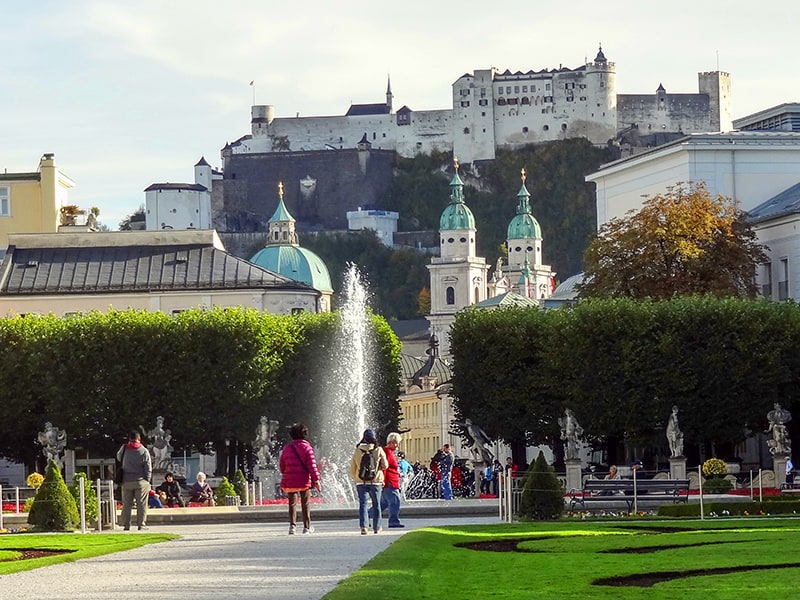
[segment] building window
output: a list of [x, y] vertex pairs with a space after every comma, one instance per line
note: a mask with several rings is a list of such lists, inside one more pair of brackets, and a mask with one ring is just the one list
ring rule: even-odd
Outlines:
[[523, 127], [522, 130], [523, 133], [528, 133], [528, 127]]
[[514, 86], [514, 93], [517, 93], [518, 94], [520, 89], [519, 86]]
[[[543, 131], [548, 131], [549, 129], [549, 125], [545, 125], [547, 124], [543, 125]], [[544, 113], [544, 109], [542, 112]]]
[[468, 101], [462, 101], [461, 103], [461, 107], [468, 107], [470, 106], [470, 102]]
[[788, 290], [789, 288], [789, 275], [788, 258], [781, 258], [779, 267], [778, 296], [779, 301], [785, 300], [789, 298]]
[[767, 299], [772, 299], [772, 289], [771, 285], [772, 277], [772, 267], [771, 263], [765, 263], [761, 265], [761, 282], [760, 287], [762, 296]]
[[480, 301], [479, 288], [476, 286], [474, 289], [474, 303], [476, 303]]
[[0, 217], [10, 217], [10, 192], [8, 187], [0, 187]]
[[488, 100], [484, 98], [479, 100], [479, 106], [487, 106], [488, 104]]
[[551, 89], [551, 85], [552, 84], [548, 83], [546, 84], [545, 85], [545, 89], [549, 91]]
[[528, 86], [524, 86], [523, 85], [522, 90], [523, 93], [527, 93], [528, 89]]
[[507, 86], [506, 89], [506, 94], [510, 94], [512, 93], [511, 90], [512, 89], [511, 86]]
[[448, 287], [446, 290], [446, 304], [449, 305], [454, 305], [455, 303], [455, 291], [453, 287]]
[[463, 132], [464, 134], [468, 134], [470, 133], [470, 129], [468, 128], [464, 128]]

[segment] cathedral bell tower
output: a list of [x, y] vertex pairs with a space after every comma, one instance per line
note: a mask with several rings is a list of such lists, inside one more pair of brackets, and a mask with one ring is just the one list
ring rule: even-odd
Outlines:
[[474, 216], [464, 201], [463, 183], [458, 174], [459, 163], [457, 157], [454, 161], [454, 175], [450, 183], [450, 201], [440, 217], [440, 256], [432, 258], [428, 268], [430, 273], [431, 313], [428, 317], [431, 323], [431, 329], [438, 334], [443, 355], [449, 354], [449, 337], [447, 332], [455, 317], [455, 313], [487, 298], [487, 279], [488, 267], [484, 258], [476, 256], [476, 230]]

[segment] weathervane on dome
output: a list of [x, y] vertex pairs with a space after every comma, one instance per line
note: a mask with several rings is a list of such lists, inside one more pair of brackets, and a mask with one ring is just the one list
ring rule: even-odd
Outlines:
[[526, 177], [527, 173], [526, 174], [526, 169], [523, 167], [520, 172], [521, 174], [521, 178], [523, 185], [524, 185], [526, 181]]
[[454, 156], [454, 167], [457, 174], [459, 167], [459, 160], [457, 156]]
[[282, 181], [279, 181], [278, 186], [279, 195], [280, 199], [283, 199], [284, 193], [284, 186]]

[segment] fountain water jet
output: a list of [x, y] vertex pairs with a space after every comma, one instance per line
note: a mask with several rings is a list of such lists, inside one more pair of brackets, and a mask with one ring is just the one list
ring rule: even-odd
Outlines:
[[369, 294], [361, 273], [355, 265], [350, 264], [345, 274], [343, 284], [343, 301], [340, 308], [341, 327], [332, 359], [333, 373], [329, 395], [323, 408], [323, 427], [319, 437], [319, 455], [326, 457], [337, 466], [337, 484], [349, 486], [349, 465], [355, 446], [366, 428], [374, 426], [371, 422], [373, 416], [369, 401], [369, 378], [373, 370], [371, 363], [374, 350], [371, 343], [373, 338], [370, 334], [371, 323], [367, 310]]

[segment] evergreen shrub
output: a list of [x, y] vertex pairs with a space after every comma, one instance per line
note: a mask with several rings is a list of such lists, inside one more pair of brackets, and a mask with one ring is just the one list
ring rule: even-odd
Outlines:
[[541, 450], [537, 458], [528, 470], [524, 478], [522, 494], [520, 502], [519, 515], [520, 519], [535, 520], [546, 520], [557, 519], [563, 514], [565, 506], [564, 501], [564, 490], [553, 469], [546, 460]]
[[74, 499], [80, 514], [80, 494], [79, 483], [80, 479], [84, 479], [85, 518], [87, 522], [95, 522], [98, 517], [98, 505], [96, 491], [93, 490], [91, 482], [85, 472], [77, 472], [73, 477], [72, 483], [68, 488]]
[[233, 480], [233, 485], [237, 495], [240, 497], [240, 500], [243, 505], [246, 504], [247, 494], [247, 488], [248, 484], [243, 472], [240, 468], [234, 475]]
[[28, 523], [38, 531], [71, 531], [77, 527], [80, 521], [78, 510], [75, 501], [62, 477], [58, 465], [50, 459], [44, 481], [38, 490], [35, 499], [28, 515]]
[[219, 506], [225, 505], [226, 497], [231, 496], [236, 496], [236, 490], [227, 477], [223, 477], [221, 482], [214, 492], [215, 501], [218, 507]]

